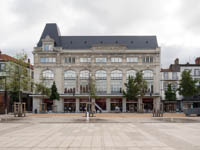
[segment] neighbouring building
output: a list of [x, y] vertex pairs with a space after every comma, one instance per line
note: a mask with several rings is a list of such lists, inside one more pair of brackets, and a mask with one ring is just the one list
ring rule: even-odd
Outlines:
[[165, 91], [167, 90], [168, 84], [170, 84], [172, 85], [172, 89], [176, 90], [178, 89], [180, 80], [181, 80], [181, 75], [184, 70], [190, 70], [192, 78], [198, 80], [197, 85], [198, 86], [200, 86], [200, 67], [199, 58], [196, 58], [195, 63], [193, 64], [185, 63], [187, 64], [179, 64], [179, 59], [177, 58], [174, 63], [173, 65], [172, 63], [168, 69], [161, 69], [161, 76], [162, 74], [161, 81], [161, 94], [162, 98], [161, 98], [164, 104], [164, 110], [167, 111], [180, 111], [186, 108], [200, 107], [200, 96], [194, 96], [191, 100], [185, 99], [180, 95], [178, 94], [178, 90], [176, 93], [177, 100], [171, 100], [169, 101], [165, 100]]
[[[17, 59], [8, 55], [4, 54], [3, 55], [1, 49], [0, 52], [0, 113], [5, 113], [6, 101], [7, 103], [8, 112], [12, 112], [13, 107], [13, 103], [14, 102], [10, 101], [9, 91], [5, 88], [9, 81], [9, 69], [6, 67], [9, 66], [10, 62], [14, 62], [15, 65], [19, 65], [21, 64], [17, 63], [18, 61]], [[22, 91], [21, 98], [22, 98], [22, 102], [25, 102], [26, 104], [27, 111], [32, 111], [32, 98], [28, 95], [32, 94], [33, 90], [33, 86], [29, 86], [31, 87], [26, 91]], [[33, 80], [33, 67], [30, 63], [30, 59], [29, 62], [27, 64], [27, 70], [30, 75], [31, 79], [32, 82]], [[31, 82], [30, 83], [31, 85]]]
[[[33, 95], [33, 111], [37, 110], [38, 113], [41, 109], [42, 103], [46, 103], [47, 110], [51, 110], [54, 105], [57, 112], [64, 112], [64, 110], [70, 108], [71, 111], [76, 112], [84, 111], [87, 102], [89, 102], [89, 86], [88, 84], [90, 76], [94, 78], [96, 84], [97, 98], [92, 100], [98, 108], [106, 112], [110, 112], [115, 111], [116, 105], [123, 112], [133, 112], [138, 111], [151, 112], [153, 108], [158, 109], [160, 108], [160, 49], [158, 45], [156, 36], [61, 36], [58, 26], [54, 23], [50, 24], [46, 24], [40, 39], [33, 51], [34, 59], [34, 83], [44, 82], [47, 87], [50, 87], [55, 80], [61, 99], [53, 101], [46, 98], [42, 95], [36, 93]], [[129, 100], [123, 97], [122, 91], [126, 89], [124, 83], [126, 83], [129, 76], [135, 76], [138, 71], [143, 72], [143, 76], [148, 84], [148, 90], [144, 98], [137, 101], [133, 99]], [[44, 80], [40, 80], [42, 75]]]

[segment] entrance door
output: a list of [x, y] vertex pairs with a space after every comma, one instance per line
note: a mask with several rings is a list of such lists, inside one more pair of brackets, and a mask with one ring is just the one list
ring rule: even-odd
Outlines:
[[152, 112], [153, 110], [153, 99], [151, 98], [147, 98], [143, 99], [144, 108], [144, 112], [149, 113], [147, 112]]

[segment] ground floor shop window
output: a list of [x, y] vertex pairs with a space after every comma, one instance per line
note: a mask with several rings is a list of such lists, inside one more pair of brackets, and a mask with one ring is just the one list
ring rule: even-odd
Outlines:
[[176, 112], [177, 107], [175, 106], [178, 104], [174, 104], [173, 103], [169, 104], [165, 104], [164, 107], [164, 111], [167, 112]]
[[88, 101], [89, 103], [89, 99], [80, 99], [80, 104], [79, 108], [80, 112], [85, 112], [87, 108], [86, 109], [87, 105]]
[[106, 110], [106, 99], [96, 99], [96, 103], [102, 110]]
[[137, 103], [127, 103], [126, 106], [127, 112], [137, 112], [138, 107], [137, 109]]
[[151, 98], [147, 98], [143, 99], [144, 112], [146, 113], [154, 111], [153, 110], [153, 99]]
[[122, 112], [122, 99], [111, 99], [111, 111], [118, 111]]
[[75, 99], [64, 99], [64, 112], [70, 112], [68, 113], [72, 112], [75, 112], [76, 108], [76, 106]]

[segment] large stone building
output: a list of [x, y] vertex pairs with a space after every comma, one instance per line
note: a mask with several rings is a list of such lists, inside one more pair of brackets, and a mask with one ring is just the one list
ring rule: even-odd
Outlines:
[[[34, 58], [34, 82], [41, 82], [41, 75], [44, 79], [43, 81], [49, 88], [55, 80], [61, 98], [59, 101], [55, 100], [54, 102], [48, 99], [41, 100], [45, 97], [39, 94], [33, 95], [33, 111], [37, 110], [39, 112], [41, 109], [41, 103], [46, 103], [48, 111], [50, 110], [52, 105], [56, 106], [56, 112], [63, 112], [70, 108], [70, 111], [79, 112], [84, 111], [86, 103], [89, 101], [89, 88], [88, 84], [90, 76], [95, 79], [96, 84], [97, 98], [92, 100], [98, 108], [104, 111], [110, 112], [115, 110], [117, 105], [122, 112], [141, 111], [152, 111], [153, 108], [160, 109], [160, 48], [157, 42], [156, 36], [61, 36], [60, 32], [56, 24], [46, 24], [46, 25], [39, 41], [33, 52]], [[122, 96], [122, 92], [125, 88], [124, 83], [126, 83], [129, 75], [134, 77], [137, 71], [142, 71], [144, 78], [148, 84], [148, 91], [143, 99], [135, 100], [128, 100]]]

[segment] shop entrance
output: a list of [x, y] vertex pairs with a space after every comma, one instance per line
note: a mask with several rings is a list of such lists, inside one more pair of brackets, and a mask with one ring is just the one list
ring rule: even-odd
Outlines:
[[89, 99], [80, 99], [80, 104], [79, 108], [80, 112], [86, 112], [86, 108], [87, 104], [89, 101]]
[[111, 111], [113, 111], [122, 112], [122, 99], [111, 99]]
[[137, 100], [127, 100], [126, 107], [127, 111], [126, 109], [126, 112], [133, 112], [131, 113], [137, 112], [138, 107]]
[[144, 108], [144, 112], [146, 113], [154, 111], [153, 110], [153, 98], [144, 98], [143, 100]]
[[95, 101], [98, 106], [103, 110], [106, 110], [106, 99], [96, 99], [96, 101]]
[[76, 108], [75, 99], [64, 99], [64, 112], [70, 112], [68, 113], [75, 112]]
[[47, 112], [54, 110], [53, 109], [53, 100], [45, 99], [44, 98], [44, 102], [46, 105]]

